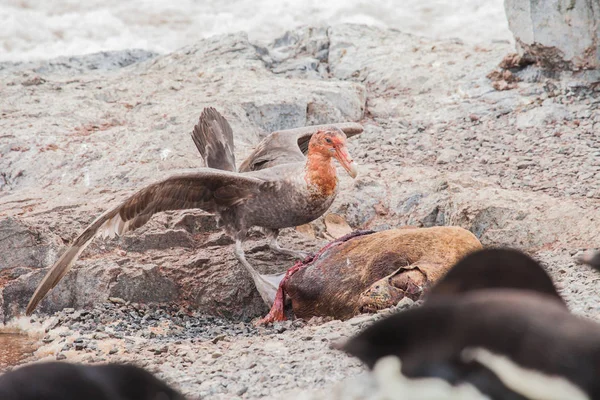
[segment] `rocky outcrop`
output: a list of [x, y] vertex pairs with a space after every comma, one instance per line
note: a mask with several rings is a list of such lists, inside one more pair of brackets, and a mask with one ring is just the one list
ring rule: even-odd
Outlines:
[[46, 235], [49, 232], [43, 232], [33, 227], [29, 226], [19, 219], [9, 217], [0, 219], [0, 246], [4, 250], [0, 252], [0, 274], [9, 274], [18, 276], [20, 272], [32, 268], [43, 268], [48, 262], [56, 257], [56, 244], [45, 243]]
[[600, 14], [600, 2], [596, 0], [585, 1], [577, 0], [551, 0], [547, 1], [527, 0], [505, 0], [505, 8], [510, 29], [514, 35], [519, 52], [523, 57], [530, 58], [543, 68], [553, 70], [597, 70], [600, 66], [600, 54], [599, 50], [600, 28], [598, 22]]
[[[241, 160], [261, 138], [273, 130], [320, 123], [361, 120], [366, 132], [348, 143], [361, 168], [356, 182], [341, 174], [341, 194], [331, 207], [355, 228], [383, 229], [405, 225], [458, 225], [473, 231], [485, 245], [508, 245], [534, 249], [575, 249], [599, 245], [600, 182], [591, 178], [600, 172], [597, 156], [598, 100], [590, 95], [587, 103], [577, 104], [558, 88], [550, 99], [541, 84], [519, 82], [519, 90], [495, 91], [486, 75], [510, 49], [502, 42], [474, 48], [455, 41], [434, 41], [394, 31], [356, 25], [341, 25], [334, 27], [310, 27], [291, 32], [264, 47], [251, 43], [243, 33], [210, 38], [164, 56], [141, 55], [128, 65], [132, 52], [19, 65], [0, 69], [0, 81], [5, 84], [0, 101], [0, 223], [1, 317], [6, 319], [21, 313], [43, 272], [80, 230], [106, 209], [149, 182], [202, 165], [189, 134], [204, 106], [215, 106], [229, 119], [235, 133], [236, 159]], [[159, 214], [142, 228], [117, 240], [94, 240], [68, 275], [41, 305], [40, 311], [48, 313], [67, 307], [82, 308], [114, 296], [133, 302], [162, 302], [187, 304], [202, 312], [244, 320], [268, 311], [232, 254], [231, 241], [219, 231], [211, 217], [197, 210]], [[294, 260], [273, 255], [258, 232], [246, 244], [247, 257], [262, 273], [281, 271], [291, 266]], [[284, 231], [282, 243], [309, 252], [324, 244], [322, 221], [315, 221], [316, 240], [292, 230]], [[565, 118], [551, 118], [546, 111], [558, 107]]]
[[[102, 52], [72, 57], [65, 56], [43, 61], [23, 62], [0, 62], [0, 71], [19, 71], [28, 70], [38, 74], [48, 74], [67, 75], [88, 73], [95, 70], [100, 70], [103, 74], [107, 71], [115, 70], [156, 57], [157, 53], [152, 52], [140, 49], [130, 49], [132, 50]], [[45, 83], [42, 78], [23, 82], [25, 86], [30, 86]]]

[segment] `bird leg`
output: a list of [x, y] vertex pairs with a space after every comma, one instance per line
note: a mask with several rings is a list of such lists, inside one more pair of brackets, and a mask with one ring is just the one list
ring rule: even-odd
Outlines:
[[261, 297], [268, 307], [271, 307], [275, 300], [276, 294], [280, 283], [285, 274], [271, 274], [267, 275], [259, 274], [250, 264], [246, 259], [241, 239], [236, 239], [234, 253], [239, 262], [241, 263], [251, 276], [258, 291]]
[[270, 238], [269, 246], [271, 250], [275, 252], [293, 257], [302, 260], [306, 259], [308, 256], [308, 254], [303, 252], [282, 248], [279, 244], [277, 240], [279, 234], [279, 230], [273, 229], [266, 230], [265, 228], [265, 232], [268, 238]]
[[271, 323], [278, 321], [285, 321], [286, 319], [284, 311], [285, 305], [285, 285], [292, 275], [301, 269], [306, 268], [306, 263], [302, 261], [297, 261], [295, 265], [287, 271], [281, 281], [272, 306], [268, 314], [263, 318], [259, 320], [255, 323], [256, 326]]

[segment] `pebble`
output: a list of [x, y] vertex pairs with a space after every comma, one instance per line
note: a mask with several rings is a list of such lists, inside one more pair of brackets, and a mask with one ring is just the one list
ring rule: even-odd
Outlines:
[[460, 154], [458, 151], [451, 149], [444, 149], [442, 150], [441, 150], [436, 160], [436, 164], [441, 165], [446, 164], [450, 164], [456, 162]]
[[109, 335], [103, 332], [96, 332], [98, 333], [94, 333], [93, 336], [94, 339], [98, 339], [100, 340], [109, 338]]
[[224, 340], [226, 337], [227, 336], [223, 334], [215, 337], [210, 341], [214, 344], [215, 344], [222, 340]]

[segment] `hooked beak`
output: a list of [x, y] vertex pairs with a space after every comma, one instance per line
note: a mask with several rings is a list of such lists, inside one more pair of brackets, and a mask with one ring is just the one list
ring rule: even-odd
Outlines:
[[352, 159], [347, 150], [345, 145], [344, 146], [336, 147], [335, 152], [335, 157], [352, 178], [356, 178], [357, 174], [358, 174], [357, 165]]

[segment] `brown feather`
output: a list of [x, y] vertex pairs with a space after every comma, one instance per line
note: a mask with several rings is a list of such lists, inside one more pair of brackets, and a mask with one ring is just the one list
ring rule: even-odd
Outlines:
[[66, 275], [73, 263], [79, 255], [87, 246], [91, 241], [100, 227], [118, 213], [118, 207], [105, 213], [98, 218], [83, 231], [50, 269], [39, 284], [29, 302], [26, 311], [26, 315], [30, 315], [39, 303], [54, 286]]
[[239, 168], [239, 172], [257, 171], [278, 165], [295, 162], [303, 162], [308, 151], [308, 145], [313, 134], [319, 131], [335, 129], [340, 129], [346, 134], [347, 138], [360, 134], [363, 130], [362, 125], [355, 123], [340, 123], [336, 124], [317, 125], [273, 132], [259, 143], [253, 151], [242, 163]]
[[[100, 216], [77, 237], [73, 243], [50, 269], [37, 288], [26, 309], [26, 314], [30, 315], [39, 303], [46, 295], [64, 276], [69, 270], [76, 259], [98, 233], [105, 233], [102, 228], [110, 230], [109, 235], [119, 235], [142, 226], [156, 213], [163, 211], [196, 208], [209, 212], [219, 212], [250, 198], [260, 191], [263, 187], [269, 187], [269, 183], [259, 179], [223, 171], [205, 170], [197, 173], [172, 177], [144, 188], [130, 197], [117, 207]], [[119, 219], [125, 224], [115, 225], [112, 221]]]
[[203, 110], [198, 123], [194, 128], [191, 135], [194, 142], [201, 155], [204, 160], [207, 167], [235, 172], [236, 171], [234, 151], [233, 131], [226, 119], [212, 107], [208, 107]]

